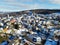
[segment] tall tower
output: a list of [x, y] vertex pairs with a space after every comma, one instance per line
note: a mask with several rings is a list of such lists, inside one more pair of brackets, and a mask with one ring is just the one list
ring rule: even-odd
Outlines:
[[9, 14], [7, 14], [8, 19], [9, 18]]

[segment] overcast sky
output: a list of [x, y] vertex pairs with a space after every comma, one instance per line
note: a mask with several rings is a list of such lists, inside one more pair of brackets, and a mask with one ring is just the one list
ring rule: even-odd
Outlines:
[[20, 11], [24, 10], [37, 9], [60, 9], [60, 0], [0, 0], [0, 11], [5, 11], [3, 12], [8, 11]]

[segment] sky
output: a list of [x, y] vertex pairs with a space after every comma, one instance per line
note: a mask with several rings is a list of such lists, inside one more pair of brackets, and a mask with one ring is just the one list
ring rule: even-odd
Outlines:
[[60, 9], [60, 0], [0, 0], [0, 11], [7, 12], [22, 11], [25, 10], [38, 9]]

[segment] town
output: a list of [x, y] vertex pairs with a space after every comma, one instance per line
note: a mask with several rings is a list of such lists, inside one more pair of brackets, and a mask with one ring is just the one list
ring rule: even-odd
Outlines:
[[6, 17], [0, 17], [0, 45], [60, 45], [60, 13], [56, 13], [46, 14], [40, 14], [29, 12], [27, 13], [29, 14], [23, 14], [15, 16], [12, 15], [11, 17], [8, 13]]

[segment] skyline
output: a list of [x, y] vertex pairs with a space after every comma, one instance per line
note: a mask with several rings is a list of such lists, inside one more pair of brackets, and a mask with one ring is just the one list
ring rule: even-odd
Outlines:
[[10, 12], [21, 11], [25, 10], [38, 9], [60, 9], [60, 0], [0, 0], [0, 11], [5, 12]]

